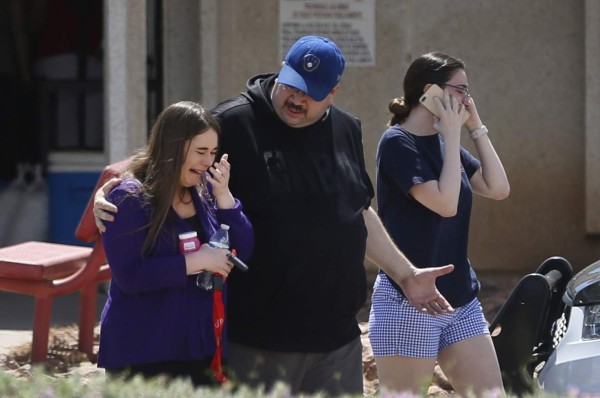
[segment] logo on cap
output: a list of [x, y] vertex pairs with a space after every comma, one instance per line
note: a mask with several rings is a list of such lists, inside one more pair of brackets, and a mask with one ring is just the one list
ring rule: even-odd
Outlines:
[[305, 71], [311, 72], [315, 70], [316, 70], [320, 63], [319, 59], [316, 55], [312, 54], [308, 54], [304, 56], [303, 63], [303, 67]]

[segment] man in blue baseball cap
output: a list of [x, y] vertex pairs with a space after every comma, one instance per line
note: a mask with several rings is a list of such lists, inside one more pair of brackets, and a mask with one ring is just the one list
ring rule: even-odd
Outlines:
[[293, 128], [306, 127], [316, 122], [325, 114], [333, 103], [333, 96], [337, 92], [345, 64], [345, 60], [342, 53], [335, 43], [326, 38], [315, 36], [307, 36], [298, 40], [291, 48], [286, 56], [281, 69], [272, 86], [270, 97], [275, 113], [284, 123]]
[[339, 84], [345, 65], [345, 60], [341, 51], [333, 42], [325, 38], [316, 36], [306, 36], [297, 41], [288, 52], [278, 76], [278, 82], [298, 89], [316, 101], [321, 101]]
[[[221, 124], [220, 152], [228, 154], [232, 170], [229, 185], [231, 190], [240, 200], [254, 228], [256, 243], [247, 273], [233, 271], [228, 278], [228, 361], [233, 379], [241, 383], [269, 388], [278, 380], [290, 385], [292, 394], [325, 392], [331, 395], [362, 394], [362, 348], [356, 315], [365, 302], [367, 291], [364, 261], [365, 255], [399, 284], [413, 306], [433, 314], [451, 311], [451, 307], [435, 287], [436, 278], [451, 271], [453, 266], [420, 269], [413, 266], [391, 241], [376, 213], [370, 206], [374, 191], [365, 167], [360, 120], [333, 104], [333, 98], [339, 89], [345, 63], [343, 53], [330, 39], [316, 36], [301, 37], [291, 48], [278, 74], [262, 74], [250, 78], [245, 92], [218, 105], [212, 111]], [[109, 184], [96, 197], [95, 210], [107, 209], [114, 212], [117, 208], [104, 200], [103, 195], [111, 189]], [[96, 224], [103, 230], [102, 220], [112, 221], [113, 215], [99, 211]]]

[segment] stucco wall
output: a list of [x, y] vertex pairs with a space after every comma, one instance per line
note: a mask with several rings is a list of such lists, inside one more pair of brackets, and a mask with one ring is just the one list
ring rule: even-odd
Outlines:
[[[577, 270], [600, 258], [600, 238], [585, 234], [584, 66], [585, 62], [584, 35], [584, 1], [508, 1], [376, 0], [376, 66], [364, 68], [348, 67], [342, 80], [342, 88], [335, 98], [337, 104], [359, 116], [363, 122], [365, 155], [370, 172], [374, 177], [374, 159], [377, 142], [388, 120], [387, 104], [391, 98], [401, 95], [402, 78], [410, 62], [425, 51], [438, 50], [460, 57], [466, 62], [470, 85], [481, 116], [505, 165], [512, 187], [511, 197], [501, 203], [477, 198], [474, 205], [470, 250], [472, 263], [478, 269], [533, 271], [542, 260], [553, 255], [565, 256]], [[218, 101], [241, 92], [249, 75], [278, 70], [278, 36], [279, 0], [219, 0], [218, 5]], [[467, 149], [474, 149], [465, 132], [463, 138]]]

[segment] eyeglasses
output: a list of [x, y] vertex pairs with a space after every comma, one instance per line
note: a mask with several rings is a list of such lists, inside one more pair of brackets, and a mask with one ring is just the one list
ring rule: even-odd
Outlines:
[[308, 95], [295, 87], [291, 86], [281, 83], [278, 82], [278, 83], [284, 90], [292, 92], [294, 94], [296, 94], [301, 97]]
[[462, 86], [453, 85], [453, 84], [444, 83], [443, 86], [446, 86], [451, 87], [457, 90], [466, 97], [465, 98], [465, 99], [470, 97], [471, 96], [469, 88]]

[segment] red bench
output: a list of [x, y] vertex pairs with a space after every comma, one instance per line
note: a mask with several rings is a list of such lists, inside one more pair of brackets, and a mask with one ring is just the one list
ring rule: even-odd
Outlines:
[[93, 345], [93, 332], [96, 322], [96, 311], [98, 283], [110, 280], [111, 276], [109, 267], [106, 261], [102, 240], [94, 222], [93, 209], [93, 200], [95, 191], [109, 179], [122, 173], [128, 164], [128, 159], [105, 167], [88, 202], [75, 233], [77, 238], [86, 243], [94, 243], [93, 247], [60, 244], [32, 241], [6, 247], [0, 249], [0, 290], [35, 296], [35, 302], [31, 362], [38, 363], [47, 361], [48, 338], [54, 298], [76, 292], [80, 293], [79, 339], [79, 350], [87, 354], [88, 358], [94, 362]]

